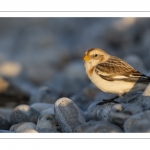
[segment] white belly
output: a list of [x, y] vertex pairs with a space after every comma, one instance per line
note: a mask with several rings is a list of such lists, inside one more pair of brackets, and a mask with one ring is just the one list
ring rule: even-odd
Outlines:
[[91, 77], [89, 77], [94, 84], [101, 90], [105, 92], [115, 94], [120, 95], [120, 96], [129, 92], [133, 92], [144, 89], [147, 86], [144, 84], [139, 84], [139, 83], [135, 85], [135, 83], [131, 82], [126, 82], [119, 80], [121, 81], [111, 81], [105, 80], [99, 76], [94, 72]]

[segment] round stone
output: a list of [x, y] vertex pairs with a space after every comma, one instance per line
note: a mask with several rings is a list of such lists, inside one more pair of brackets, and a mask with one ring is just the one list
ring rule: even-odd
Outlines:
[[128, 104], [123, 103], [122, 104], [118, 104], [114, 105], [109, 114], [109, 118], [110, 122], [112, 122], [121, 126], [122, 126], [127, 119], [131, 116], [138, 113], [143, 111], [142, 107], [140, 106], [142, 105], [134, 104], [135, 103], [131, 104], [127, 103]]
[[146, 111], [133, 115], [126, 120], [124, 124], [124, 128], [125, 132], [144, 133], [148, 132], [149, 134], [150, 130], [150, 110]]
[[49, 108], [50, 107], [52, 107], [54, 110], [54, 106], [55, 105], [46, 103], [42, 103], [38, 102], [40, 103], [34, 103], [31, 105], [30, 106], [30, 107], [35, 109], [36, 110], [41, 113], [42, 111]]
[[109, 114], [112, 108], [115, 104], [116, 103], [110, 102], [112, 103], [108, 103], [101, 105], [96, 105], [100, 102], [95, 102], [93, 103], [89, 106], [88, 111], [87, 109], [89, 119], [92, 120], [107, 121], [109, 121]]
[[21, 104], [23, 105], [20, 105], [15, 108], [11, 114], [10, 118], [10, 122], [13, 126], [13, 124], [17, 124], [23, 122], [32, 122], [36, 124], [37, 122], [37, 120], [40, 115], [40, 113], [34, 109], [27, 105]]
[[42, 115], [47, 114], [53, 114], [54, 116], [54, 106], [53, 106], [51, 107], [50, 107], [42, 111], [41, 112]]
[[82, 112], [81, 114], [81, 110], [78, 107], [73, 101], [68, 98], [63, 97], [63, 98], [58, 99], [55, 104], [54, 110], [55, 114], [55, 117], [60, 127], [63, 132], [73, 132], [76, 127], [83, 123], [85, 123], [85, 117], [84, 119]]
[[58, 123], [57, 123], [54, 115], [48, 114], [43, 114], [45, 115], [41, 115], [39, 116], [36, 128], [36, 130], [40, 132], [41, 131], [45, 132], [52, 131], [56, 130], [57, 132], [57, 130], [59, 127], [58, 128]]
[[17, 124], [11, 126], [10, 131], [12, 131], [18, 133], [25, 132], [33, 130], [35, 130], [36, 126], [34, 123], [30, 122], [25, 122]]

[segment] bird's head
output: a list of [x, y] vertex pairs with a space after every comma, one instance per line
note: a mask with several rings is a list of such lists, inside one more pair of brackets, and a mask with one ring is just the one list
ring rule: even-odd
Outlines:
[[84, 59], [85, 63], [87, 63], [94, 67], [94, 66], [98, 65], [98, 64], [103, 62], [107, 60], [110, 56], [110, 55], [106, 53], [106, 52], [101, 49], [97, 48], [94, 48], [90, 49], [86, 51]]

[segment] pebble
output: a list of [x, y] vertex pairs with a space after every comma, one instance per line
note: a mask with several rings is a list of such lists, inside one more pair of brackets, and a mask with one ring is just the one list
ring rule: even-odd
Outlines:
[[140, 104], [142, 107], [144, 111], [147, 110], [149, 110], [150, 108], [150, 96], [145, 96], [141, 95], [138, 99], [137, 104]]
[[50, 107], [46, 109], [45, 109], [42, 111], [41, 112], [42, 115], [47, 114], [53, 114], [54, 116], [54, 106], [53, 106], [51, 107]]
[[121, 104], [117, 104], [113, 106], [109, 114], [109, 118], [110, 122], [111, 122], [118, 125], [123, 126], [124, 122], [131, 116], [138, 113], [143, 111], [142, 106], [137, 104], [127, 104], [123, 103]]
[[121, 128], [116, 125], [113, 124], [108, 122], [102, 121], [97, 121], [91, 120], [91, 121], [84, 123], [78, 126], [74, 131], [74, 132], [83, 133], [119, 133], [123, 132]]
[[122, 97], [120, 97], [116, 100], [120, 102], [118, 103], [137, 103], [137, 102], [139, 98], [142, 94], [142, 92], [132, 92], [134, 93], [129, 93]]
[[96, 105], [100, 102], [96, 102], [92, 103], [89, 107], [87, 111], [88, 117], [90, 120], [96, 120], [105, 121], [109, 121], [109, 114], [112, 108], [115, 104], [115, 103], [110, 102], [112, 103], [108, 103], [101, 105]]
[[68, 98], [65, 97], [58, 99], [55, 104], [54, 109], [55, 117], [63, 133], [64, 132], [73, 132], [76, 127], [83, 123], [85, 123], [85, 118], [84, 118], [82, 113], [81, 111], [75, 103], [71, 100]]
[[58, 127], [59, 129], [58, 124], [56, 120], [54, 115], [50, 114], [43, 114], [45, 115], [41, 115], [39, 116], [36, 128], [36, 130], [40, 132], [41, 131], [46, 132], [51, 131], [49, 132], [53, 131], [56, 131], [57, 132]]
[[2, 116], [0, 116], [0, 130], [8, 130], [10, 127], [10, 123]]
[[32, 103], [34, 104], [30, 105], [30, 107], [35, 109], [37, 111], [41, 113], [42, 111], [49, 108], [53, 108], [54, 110], [54, 105], [53, 104], [43, 103]]
[[26, 132], [31, 130], [35, 130], [36, 129], [36, 125], [34, 123], [30, 122], [23, 122], [21, 123], [15, 124], [11, 126], [10, 131], [16, 132], [17, 133]]
[[36, 124], [37, 122], [37, 120], [40, 115], [40, 113], [34, 109], [27, 105], [21, 104], [23, 105], [18, 105], [13, 111], [11, 114], [10, 118], [10, 122], [12, 125], [17, 124], [23, 122], [32, 122]]
[[124, 124], [124, 128], [125, 132], [129, 132], [140, 133], [146, 133], [146, 132], [150, 133], [150, 110], [149, 110], [147, 111], [146, 111], [133, 115], [126, 120]]
[[43, 86], [39, 88], [36, 92], [31, 95], [30, 100], [30, 105], [34, 103], [40, 103], [38, 102], [42, 103], [45, 103], [54, 104], [55, 102], [59, 97], [57, 94], [48, 87], [47, 86]]

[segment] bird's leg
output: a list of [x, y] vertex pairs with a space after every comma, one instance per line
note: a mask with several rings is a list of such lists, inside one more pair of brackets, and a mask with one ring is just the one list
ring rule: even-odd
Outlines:
[[102, 100], [104, 101], [97, 104], [97, 105], [101, 105], [112, 102], [119, 103], [115, 101], [114, 100], [120, 97], [118, 96], [116, 96], [110, 99], [108, 99]]

